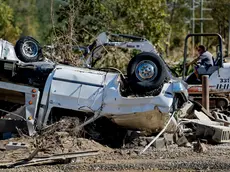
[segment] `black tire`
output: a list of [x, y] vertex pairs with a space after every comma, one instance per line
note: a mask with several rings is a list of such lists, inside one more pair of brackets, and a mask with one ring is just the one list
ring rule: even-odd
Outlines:
[[[154, 91], [156, 89], [159, 94], [159, 90], [161, 90], [163, 83], [164, 83], [167, 76], [167, 73], [165, 65], [162, 59], [156, 54], [154, 53], [145, 52], [141, 53], [132, 58], [129, 63], [127, 69], [127, 74], [130, 88], [131, 88], [134, 93], [138, 93], [140, 94]], [[142, 63], [146, 64], [150, 64], [155, 67], [153, 68], [154, 72], [153, 77], [141, 80], [139, 75], [135, 72], [137, 72], [137, 67], [141, 65]]]
[[22, 37], [16, 42], [15, 49], [16, 54], [19, 59], [24, 62], [34, 62], [39, 61], [40, 57], [42, 57], [42, 51], [40, 46], [38, 42], [33, 38], [29, 36], [24, 36], [26, 37]]

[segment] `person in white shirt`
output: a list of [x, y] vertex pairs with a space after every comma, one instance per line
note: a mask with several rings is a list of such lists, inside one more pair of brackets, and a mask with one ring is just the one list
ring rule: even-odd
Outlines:
[[195, 74], [197, 79], [199, 80], [199, 78], [197, 70], [199, 68], [205, 68], [207, 71], [209, 67], [214, 65], [213, 59], [213, 55], [208, 51], [206, 49], [204, 45], [199, 45], [197, 50], [199, 55], [198, 57], [191, 62], [185, 65], [187, 66], [187, 67], [191, 65], [196, 63], [196, 66], [194, 68], [194, 74]]

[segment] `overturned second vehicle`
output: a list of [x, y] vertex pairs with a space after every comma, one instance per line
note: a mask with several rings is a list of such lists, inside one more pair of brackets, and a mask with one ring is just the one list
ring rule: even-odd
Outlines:
[[[67, 65], [54, 64], [50, 62], [37, 62], [18, 64], [14, 77], [20, 76], [24, 73], [30, 73], [29, 80], [33, 81], [33, 77], [37, 76], [39, 72], [47, 74], [44, 85], [36, 88], [33, 82], [28, 82], [26, 88], [36, 89], [36, 100], [33, 104], [28, 104], [28, 95], [20, 103], [25, 105], [25, 116], [31, 135], [34, 133], [34, 128], [41, 129], [58, 119], [55, 112], [61, 110], [69, 110], [76, 112], [76, 116], [87, 114], [88, 120], [83, 124], [87, 124], [103, 116], [107, 117], [120, 126], [130, 129], [137, 130], [143, 130], [151, 132], [159, 132], [164, 126], [167, 119], [172, 115], [175, 110], [182, 107], [187, 100], [188, 96], [185, 83], [171, 75], [170, 71], [165, 63], [155, 50], [151, 43], [147, 39], [136, 37], [132, 37], [125, 35], [114, 35], [136, 39], [132, 42], [110, 42], [105, 32], [98, 36], [96, 41], [91, 45], [87, 47], [81, 47], [84, 51], [84, 57], [88, 57], [84, 68], [67, 66]], [[124, 48], [133, 48], [143, 51], [131, 59], [128, 66], [126, 75], [116, 71], [112, 72], [108, 69], [94, 69], [90, 64], [95, 58], [99, 58], [104, 46], [112, 46]], [[0, 88], [13, 91], [17, 91], [17, 83], [4, 83], [4, 88], [2, 83], [0, 83]], [[168, 131], [175, 131], [176, 127], [176, 121], [174, 117], [171, 123], [171, 127], [168, 127]], [[49, 73], [43, 71], [48, 69], [40, 67], [45, 65], [44, 64], [49, 67]], [[23, 69], [24, 72], [19, 71]]]

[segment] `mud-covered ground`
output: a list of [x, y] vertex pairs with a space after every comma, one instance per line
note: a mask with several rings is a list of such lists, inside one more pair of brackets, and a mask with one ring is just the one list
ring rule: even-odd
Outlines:
[[9, 140], [4, 140], [0, 141], [0, 146], [6, 144], [10, 141], [23, 142], [29, 145], [28, 149], [10, 150], [0, 151], [0, 163], [8, 162], [12, 162], [18, 159], [27, 158], [38, 144], [41, 149], [37, 156], [58, 153], [63, 153], [90, 150], [99, 150], [99, 155], [96, 156], [82, 157], [76, 159], [72, 159], [71, 163], [63, 164], [44, 165], [27, 167], [22, 167], [7, 169], [0, 169], [0, 172], [14, 172], [18, 171], [25, 172], [51, 172], [86, 171], [139, 171], [185, 171], [230, 171], [230, 144], [206, 145], [207, 150], [203, 152], [199, 153], [192, 147], [179, 147], [175, 144], [163, 148], [157, 149], [151, 146], [147, 151], [140, 155], [139, 153], [147, 143], [141, 142], [134, 142], [135, 144], [130, 144], [118, 149], [110, 148], [93, 140], [78, 137], [79, 135], [68, 129], [58, 123], [59, 129], [53, 130], [42, 135], [34, 138], [20, 137], [22, 138], [13, 138]]
[[214, 145], [206, 145], [208, 151], [201, 153], [194, 152], [193, 148], [178, 147], [177, 145], [171, 145], [166, 148], [157, 149], [153, 147], [147, 150], [144, 154], [140, 155], [138, 154], [144, 147], [138, 147], [134, 149], [133, 148], [129, 149], [126, 148], [122, 149], [112, 149], [103, 147], [98, 144], [94, 149], [100, 149], [100, 155], [82, 158], [72, 160], [72, 162], [68, 164], [51, 165], [47, 165], [28, 167], [23, 167], [11, 169], [0, 169], [0, 171], [8, 172], [21, 171], [45, 171], [110, 171], [144, 171], [148, 170], [155, 171], [160, 171], [164, 170], [171, 171], [196, 171], [200, 170], [205, 171], [230, 171], [230, 144]]

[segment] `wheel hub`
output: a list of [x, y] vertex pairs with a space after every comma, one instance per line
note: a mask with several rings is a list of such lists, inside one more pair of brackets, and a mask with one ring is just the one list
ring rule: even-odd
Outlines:
[[140, 62], [137, 66], [136, 71], [136, 75], [138, 79], [142, 81], [147, 80], [152, 80], [156, 77], [157, 73], [157, 68], [155, 64], [151, 61], [144, 61]]
[[24, 43], [22, 49], [24, 54], [29, 57], [35, 57], [36, 56], [38, 52], [38, 48], [36, 44], [30, 41], [28, 41]]

